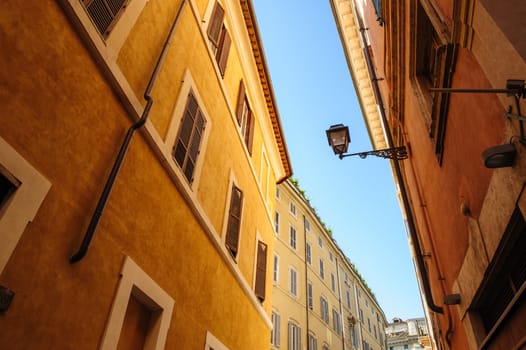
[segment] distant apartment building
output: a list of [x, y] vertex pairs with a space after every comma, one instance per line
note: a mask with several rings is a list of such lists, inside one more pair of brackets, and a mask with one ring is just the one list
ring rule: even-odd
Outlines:
[[384, 332], [386, 321], [384, 314], [368, 287], [335, 242], [302, 193], [290, 179], [277, 186], [276, 199], [276, 210], [274, 214], [275, 241], [271, 267], [273, 271], [272, 314], [273, 329], [271, 337], [271, 349], [299, 350], [303, 349], [314, 350], [357, 349], [376, 350], [385, 349], [385, 337]]
[[432, 350], [427, 324], [425, 318], [416, 318], [405, 320], [405, 321], [399, 318], [395, 318], [392, 322], [388, 324], [385, 330], [387, 342], [387, 350], [420, 350], [424, 349], [428, 350]]
[[266, 264], [274, 245], [273, 220], [276, 184], [292, 174], [251, 1], [215, 0], [48, 0], [32, 2], [4, 2], [0, 19], [0, 121], [0, 349], [153, 349], [257, 350], [268, 348], [271, 331], [271, 271]]

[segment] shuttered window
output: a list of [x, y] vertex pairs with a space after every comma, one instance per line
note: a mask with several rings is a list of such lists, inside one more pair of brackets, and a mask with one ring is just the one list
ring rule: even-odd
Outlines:
[[341, 330], [341, 324], [340, 315], [335, 308], [332, 310], [333, 318], [333, 327], [334, 331], [338, 334], [340, 334]]
[[226, 65], [231, 44], [231, 39], [227, 30], [224, 24], [225, 11], [217, 1], [214, 6], [207, 31], [211, 46], [215, 54], [215, 58], [222, 76], [224, 76]]
[[307, 287], [307, 301], [309, 309], [313, 310], [313, 287], [311, 282], [308, 282]]
[[322, 296], [320, 296], [320, 312], [322, 320], [327, 324], [329, 324], [329, 320], [328, 303], [326, 299]]
[[317, 350], [317, 340], [314, 335], [310, 334], [308, 334], [308, 350]]
[[289, 340], [288, 345], [288, 350], [300, 350], [302, 349], [301, 344], [301, 328], [297, 325], [292, 322], [289, 322], [288, 329], [288, 336]]
[[254, 126], [254, 119], [253, 114], [247, 99], [246, 90], [243, 82], [241, 80], [238, 95], [238, 100], [236, 112], [236, 115], [239, 127], [249, 154], [252, 154], [252, 149]]
[[516, 207], [491, 263], [486, 273], [486, 277], [474, 300], [472, 309], [477, 312], [483, 326], [482, 332], [488, 335], [485, 341], [488, 348], [512, 348], [516, 348], [516, 344], [521, 343], [518, 334], [513, 335], [505, 330], [510, 328], [511, 323], [524, 324], [524, 318], [519, 311], [526, 303], [526, 222], [521, 212], [520, 208]]
[[308, 264], [312, 264], [311, 246], [309, 243], [306, 243], [306, 260]]
[[296, 249], [297, 245], [296, 244], [297, 240], [296, 229], [294, 227], [290, 226], [290, 242], [289, 240], [290, 246], [294, 249]]
[[271, 333], [271, 344], [275, 346], [275, 347], [279, 347], [280, 345], [280, 315], [273, 311], [272, 314], [272, 323], [273, 327]]
[[203, 132], [205, 128], [206, 121], [201, 110], [200, 109], [196, 100], [192, 93], [190, 92], [181, 124], [173, 151], [173, 156], [178, 165], [181, 167], [185, 176], [191, 184], [193, 181], [193, 176], [200, 147]]
[[106, 39], [117, 22], [130, 0], [82, 0], [83, 3], [91, 19], [95, 25], [99, 33]]
[[297, 272], [294, 268], [290, 268], [290, 291], [293, 296], [297, 296], [298, 295], [297, 290]]
[[267, 246], [264, 242], [258, 241], [257, 255], [256, 262], [256, 269], [255, 290], [255, 294], [262, 303], [265, 299], [266, 275], [267, 257]]
[[243, 198], [243, 194], [241, 190], [233, 184], [232, 189], [229, 212], [229, 216], [226, 237], [226, 246], [234, 258], [237, 256], [239, 239], [241, 218]]

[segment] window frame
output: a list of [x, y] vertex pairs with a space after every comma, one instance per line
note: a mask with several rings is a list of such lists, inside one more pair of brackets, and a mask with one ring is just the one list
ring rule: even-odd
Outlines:
[[297, 232], [296, 228], [292, 225], [290, 225], [289, 230], [289, 246], [295, 250], [297, 250]]
[[320, 315], [322, 320], [327, 324], [329, 324], [329, 307], [327, 299], [322, 295], [320, 297]]
[[[225, 245], [227, 250], [233, 258], [236, 261], [239, 251], [239, 244], [240, 240], [242, 223], [243, 213], [244, 200], [243, 195], [243, 191], [237, 186], [235, 182], [231, 182], [230, 191], [228, 202], [229, 203], [227, 213], [227, 221], [225, 229]], [[233, 212], [236, 197], [234, 195], [235, 191], [236, 192], [240, 193], [239, 198], [240, 203], [239, 206], [239, 213]], [[238, 220], [238, 223], [234, 222], [234, 220]]]
[[[428, 88], [447, 88], [451, 87], [458, 46], [451, 42], [452, 38], [440, 12], [427, 0], [412, 0], [411, 13], [413, 27], [410, 31], [410, 38], [411, 46], [409, 67], [411, 85], [414, 92], [437, 157], [438, 163], [442, 163], [447, 118], [450, 94], [431, 93]], [[424, 67], [429, 68], [432, 64], [433, 74]], [[432, 77], [433, 82], [429, 81], [428, 77]], [[428, 56], [430, 61], [425, 61]]]
[[214, 1], [208, 21], [208, 25], [206, 31], [207, 36], [209, 40], [211, 50], [215, 59], [216, 64], [221, 76], [224, 77], [229, 54], [232, 42], [229, 32], [226, 27], [225, 15], [226, 13], [223, 7], [218, 1]]
[[319, 258], [319, 265], [320, 277], [323, 281], [325, 276], [324, 266], [324, 262], [322, 258]]
[[[236, 117], [238, 129], [243, 139], [245, 147], [247, 148], [249, 155], [252, 155], [253, 147], [253, 139], [255, 123], [255, 117], [251, 108], [248, 100], [248, 96], [246, 90], [243, 80], [240, 80], [238, 95], [237, 105], [236, 110]], [[262, 163], [265, 159], [264, 153], [262, 157]], [[268, 167], [268, 160], [266, 160], [267, 164]]]
[[271, 345], [275, 346], [276, 347], [280, 347], [280, 335], [281, 328], [280, 330], [281, 324], [281, 318], [280, 314], [273, 310], [271, 314], [272, 329], [271, 330]]
[[280, 258], [278, 254], [274, 253], [273, 264], [273, 283], [275, 284], [279, 283], [279, 262]]
[[[172, 149], [171, 155], [177, 167], [181, 170], [184, 177], [189, 184], [192, 185], [195, 179], [196, 168], [199, 162], [204, 137], [207, 126], [208, 120], [199, 103], [199, 102], [191, 88], [188, 94], [184, 109]], [[190, 122], [188, 113], [192, 101], [195, 103], [196, 107], [190, 132], [185, 145], [182, 137], [188, 122]], [[185, 147], [182, 165], [177, 158], [177, 152], [180, 146]], [[190, 174], [187, 174], [188, 161], [193, 161], [193, 166]], [[194, 143], [197, 137], [199, 142], [197, 147], [194, 151], [193, 159], [191, 160]], [[200, 131], [197, 121], [200, 116], [203, 121]]]
[[306, 242], [306, 262], [310, 265], [312, 265], [312, 249], [310, 243]]
[[147, 335], [144, 349], [148, 350], [152, 349], [159, 350], [164, 349], [165, 344], [172, 316], [174, 304], [174, 299], [165, 291], [145, 272], [128, 256], [126, 256], [120, 274], [120, 279], [102, 339], [100, 350], [116, 349], [119, 339], [129, 299], [133, 295], [143, 303], [148, 308], [155, 312], [157, 316], [154, 322], [150, 321], [150, 328]]
[[307, 304], [309, 309], [312, 310], [313, 310], [313, 285], [311, 281], [308, 281], [307, 286]]
[[258, 239], [257, 243], [255, 265], [255, 272], [254, 291], [256, 296], [261, 303], [265, 300], [266, 294], [266, 278], [268, 254], [268, 248], [267, 244], [262, 241]]
[[291, 295], [297, 298], [299, 294], [298, 281], [298, 274], [296, 268], [290, 265], [289, 270], [289, 291]]
[[302, 349], [301, 342], [301, 327], [297, 324], [291, 320], [289, 320], [288, 329], [288, 350], [300, 350]]
[[0, 136], [0, 164], [8, 176], [16, 179], [19, 183], [15, 191], [10, 194], [2, 205], [0, 212], [0, 232], [2, 244], [0, 244], [0, 273], [2, 272], [15, 249], [29, 222], [33, 221], [51, 187], [51, 182], [47, 179], [11, 146]]

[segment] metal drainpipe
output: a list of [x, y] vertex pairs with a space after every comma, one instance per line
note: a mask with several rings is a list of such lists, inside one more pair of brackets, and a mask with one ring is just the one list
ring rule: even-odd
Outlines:
[[128, 150], [134, 133], [146, 123], [153, 103], [153, 99], [150, 95], [172, 40], [183, 9], [188, 0], [184, 0], [179, 8], [171, 27], [168, 35], [154, 69], [147, 87], [143, 96], [147, 103], [139, 120], [129, 128], [120, 149], [97, 205], [79, 249], [69, 260], [71, 264], [78, 262], [85, 256], [87, 252], [100, 220], [103, 213], [111, 192]]
[[[407, 216], [409, 231], [415, 250], [415, 254], [418, 270], [421, 278], [426, 301], [429, 308], [436, 313], [444, 314], [443, 307], [438, 306], [434, 303], [429, 281], [426, 271], [416, 227], [414, 222], [413, 213], [409, 201], [398, 160], [392, 160], [394, 166], [397, 183], [400, 187], [403, 206]], [[393, 142], [391, 132], [385, 112], [382, 96], [379, 89], [376, 75], [369, 52], [363, 22], [356, 12], [356, 6], [353, 4], [356, 17], [359, 25], [364, 54], [366, 59], [368, 70], [370, 74], [374, 92], [380, 111], [382, 122], [386, 130], [387, 146], [392, 148]]]
[[341, 291], [341, 287], [339, 273], [339, 264], [338, 259], [339, 258], [335, 257], [336, 269], [337, 276], [336, 276], [338, 283], [338, 296], [340, 316], [340, 323], [342, 342], [342, 350], [346, 350], [345, 341], [345, 331], [343, 315], [343, 309], [342, 302], [341, 297], [342, 299]]

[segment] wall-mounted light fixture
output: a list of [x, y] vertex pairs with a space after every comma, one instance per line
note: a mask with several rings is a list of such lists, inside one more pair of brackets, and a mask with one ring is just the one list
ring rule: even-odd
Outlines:
[[[526, 86], [524, 80], [516, 79], [508, 79], [506, 83], [506, 89], [475, 89], [453, 88], [431, 88], [429, 91], [441, 93], [505, 93], [509, 96], [513, 96], [516, 104], [517, 114], [512, 114], [512, 106], [509, 106], [508, 111], [504, 115], [509, 119], [516, 119], [519, 121], [520, 133], [520, 143], [526, 145], [525, 133], [523, 123], [526, 119], [526, 117], [521, 115], [520, 104], [520, 98], [526, 98]], [[510, 143], [510, 144], [499, 145], [491, 147], [483, 151], [481, 155], [484, 163], [484, 166], [488, 168], [494, 168], [509, 167], [513, 166], [516, 154], [517, 153], [514, 145]]]
[[374, 155], [374, 156], [388, 159], [399, 160], [407, 159], [408, 157], [407, 151], [405, 146], [363, 152], [353, 153], [346, 153], [350, 142], [350, 136], [348, 127], [342, 124], [336, 124], [327, 129], [326, 131], [328, 142], [333, 150], [334, 154], [338, 155], [340, 159], [351, 156], [358, 156], [363, 159], [370, 155]]

